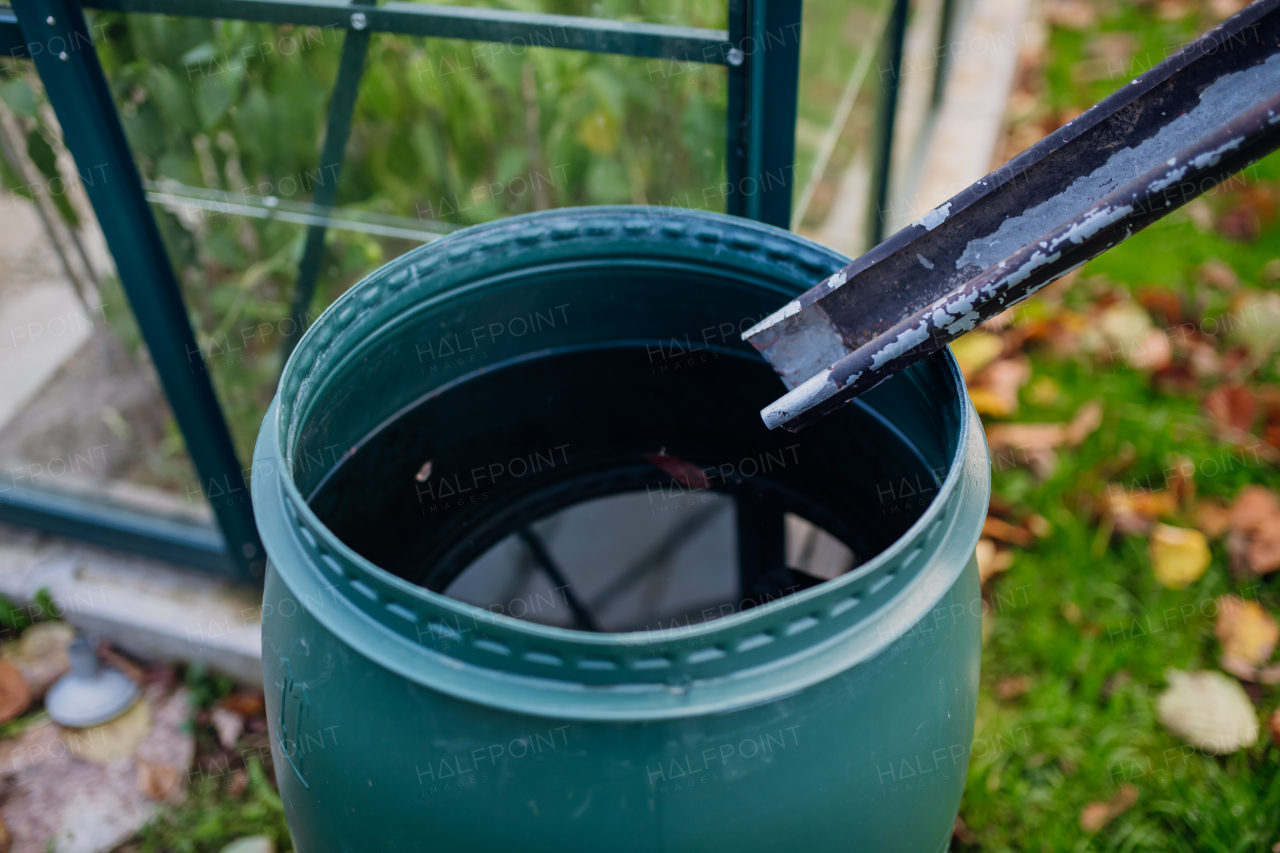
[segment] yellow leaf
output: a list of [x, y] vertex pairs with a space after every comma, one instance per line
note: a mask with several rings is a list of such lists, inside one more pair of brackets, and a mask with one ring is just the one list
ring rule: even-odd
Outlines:
[[67, 738], [69, 751], [78, 757], [103, 766], [118, 758], [130, 755], [151, 729], [151, 709], [146, 699], [140, 699], [127, 712], [103, 725], [89, 728], [67, 730], [73, 734]]
[[1201, 577], [1205, 572], [1210, 562], [1210, 554], [1206, 537], [1198, 530], [1179, 528], [1157, 523], [1152, 531], [1149, 543], [1150, 554], [1156, 579], [1163, 585], [1172, 589], [1184, 588]]
[[950, 346], [953, 355], [956, 359], [964, 377], [968, 380], [998, 357], [1004, 349], [1004, 343], [1002, 337], [996, 334], [984, 333], [977, 334], [969, 333], [953, 341]]

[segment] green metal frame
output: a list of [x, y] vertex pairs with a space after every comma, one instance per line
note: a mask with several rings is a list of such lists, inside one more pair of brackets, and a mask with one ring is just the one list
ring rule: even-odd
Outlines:
[[[206, 492], [248, 495], [246, 481], [186, 313], [181, 294], [89, 34], [83, 7], [114, 11], [342, 28], [346, 33], [326, 127], [321, 162], [341, 165], [371, 33], [492, 41], [516, 39], [556, 48], [723, 65], [728, 71], [726, 178], [738, 191], [729, 194], [727, 212], [788, 228], [794, 176], [794, 144], [802, 0], [729, 0], [729, 31], [406, 2], [295, 0], [13, 0], [12, 11], [0, 10], [0, 51], [33, 61], [64, 131], [66, 146], [78, 163], [107, 164], [107, 180], [86, 187], [141, 330]], [[246, 581], [262, 577], [264, 556], [249, 500], [217, 502], [215, 513], [221, 533], [53, 495], [0, 490], [0, 519], [223, 573]], [[883, 203], [908, 0], [896, 0], [883, 45], [895, 68], [882, 92], [881, 137], [872, 212]], [[323, 254], [326, 226], [311, 224], [299, 269], [292, 309], [298, 330], [312, 300]], [[314, 204], [322, 209], [334, 204], [336, 180], [318, 189]], [[298, 339], [285, 339], [286, 355]]]

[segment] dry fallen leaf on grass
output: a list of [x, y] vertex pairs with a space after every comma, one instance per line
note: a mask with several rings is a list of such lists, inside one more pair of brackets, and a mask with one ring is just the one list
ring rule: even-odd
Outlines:
[[1034, 542], [1035, 537], [1029, 530], [1002, 520], [989, 514], [984, 523], [982, 536], [1023, 547], [1030, 547]]
[[68, 730], [74, 733], [67, 740], [68, 751], [80, 758], [104, 766], [119, 758], [131, 755], [150, 730], [152, 725], [151, 706], [146, 698], [141, 698], [127, 711], [109, 722], [90, 728]]
[[1255, 601], [1245, 602], [1233, 595], [1226, 595], [1218, 600], [1218, 614], [1214, 629], [1224, 649], [1219, 661], [1223, 670], [1245, 681], [1266, 684], [1280, 683], [1280, 664], [1265, 666], [1280, 639], [1280, 625]]
[[1182, 589], [1200, 578], [1209, 566], [1211, 557], [1206, 537], [1198, 530], [1175, 527], [1157, 523], [1152, 529], [1149, 544], [1149, 550], [1156, 579], [1165, 587], [1173, 589]]
[[1231, 514], [1229, 508], [1217, 501], [1205, 500], [1197, 504], [1193, 512], [1193, 521], [1196, 527], [1210, 539], [1217, 539], [1227, 532], [1230, 526], [1230, 520]]
[[1138, 799], [1139, 791], [1136, 786], [1126, 783], [1121, 786], [1114, 797], [1110, 800], [1105, 802], [1092, 802], [1085, 806], [1081, 812], [1079, 821], [1082, 829], [1086, 832], [1092, 834], [1096, 833], [1108, 823], [1133, 806]]
[[1243, 601], [1235, 595], [1224, 595], [1218, 599], [1218, 612], [1215, 623], [1215, 633], [1222, 645], [1225, 654], [1257, 666], [1267, 662], [1280, 639], [1280, 626], [1261, 606], [1257, 601]]
[[1004, 348], [1004, 341], [999, 334], [985, 333], [979, 334], [971, 333], [954, 340], [949, 346], [959, 366], [966, 381], [970, 381], [983, 369], [1000, 356]]
[[1013, 562], [1014, 556], [1012, 552], [998, 550], [992, 540], [982, 537], [977, 544], [975, 551], [979, 569], [981, 583], [985, 584], [989, 578], [1010, 568]]
[[1196, 271], [1196, 277], [1199, 282], [1205, 284], [1225, 290], [1233, 290], [1239, 287], [1240, 283], [1239, 277], [1231, 265], [1219, 259], [1212, 259], [1201, 265]]
[[981, 414], [997, 417], [1007, 417], [1017, 412], [1019, 404], [1018, 391], [1031, 377], [1030, 361], [1024, 356], [996, 360], [975, 376], [968, 389], [969, 396], [976, 410]]
[[1027, 465], [1042, 478], [1051, 475], [1057, 464], [1057, 457], [1054, 449], [1062, 446], [1077, 447], [1102, 424], [1103, 408], [1100, 401], [1091, 401], [1082, 405], [1069, 423], [1021, 423], [992, 425], [986, 431], [988, 443], [997, 464]]
[[996, 696], [1003, 701], [1009, 701], [1025, 694], [1030, 690], [1032, 683], [1030, 676], [1023, 675], [1004, 678], [996, 683]]
[[1178, 512], [1179, 503], [1175, 493], [1166, 489], [1152, 490], [1128, 490], [1117, 484], [1111, 484], [1098, 500], [1097, 507], [1100, 515], [1111, 520], [1115, 530], [1123, 534], [1147, 535], [1157, 519], [1174, 515]]
[[1231, 532], [1228, 538], [1227, 548], [1234, 567], [1260, 574], [1268, 573], [1280, 569], [1280, 501], [1273, 492], [1259, 485], [1249, 485], [1242, 490], [1231, 510], [1230, 519]]
[[1245, 432], [1249, 431], [1257, 411], [1257, 402], [1249, 390], [1241, 386], [1220, 385], [1211, 391], [1204, 399], [1204, 406], [1214, 424], [1219, 427]]
[[150, 799], [158, 801], [176, 801], [181, 799], [184, 789], [185, 769], [170, 765], [153, 762], [135, 756], [135, 763], [137, 770], [137, 785], [139, 792]]
[[1238, 681], [1216, 671], [1183, 672], [1171, 669], [1165, 674], [1170, 686], [1157, 698], [1157, 715], [1161, 723], [1174, 734], [1189, 744], [1207, 753], [1219, 755], [1232, 753], [1255, 744], [1259, 733], [1259, 723], [1252, 703]]
[[219, 742], [226, 749], [233, 749], [244, 729], [244, 717], [232, 710], [224, 707], [215, 707], [210, 713], [210, 721], [213, 725], [217, 734]]

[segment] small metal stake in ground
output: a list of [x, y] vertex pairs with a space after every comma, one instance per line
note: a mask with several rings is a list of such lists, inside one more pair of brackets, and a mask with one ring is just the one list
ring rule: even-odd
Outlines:
[[45, 702], [50, 717], [61, 725], [80, 728], [103, 724], [119, 716], [132, 707], [140, 694], [137, 685], [122, 673], [99, 663], [94, 644], [82, 633], [72, 643], [68, 650], [72, 665], [71, 671], [59, 679], [48, 692]]

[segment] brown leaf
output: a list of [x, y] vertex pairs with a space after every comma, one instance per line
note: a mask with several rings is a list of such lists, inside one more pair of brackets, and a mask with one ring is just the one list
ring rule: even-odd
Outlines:
[[176, 801], [180, 799], [183, 791], [183, 784], [186, 774], [183, 769], [169, 765], [149, 761], [140, 757], [135, 757], [138, 790], [148, 798], [158, 801]]
[[1250, 429], [1257, 411], [1257, 403], [1251, 392], [1242, 386], [1230, 386], [1222, 385], [1211, 391], [1204, 399], [1204, 406], [1213, 422], [1218, 426], [1246, 432]]
[[978, 413], [999, 417], [1007, 417], [1017, 412], [1019, 404], [1018, 391], [1031, 377], [1030, 361], [1023, 356], [998, 360], [983, 369], [974, 379], [969, 388], [969, 395]]
[[1226, 290], [1232, 290], [1240, 286], [1240, 280], [1233, 267], [1218, 258], [1203, 263], [1196, 271], [1199, 282]]
[[1029, 676], [1022, 675], [1004, 678], [996, 683], [996, 696], [1003, 701], [1008, 701], [1023, 695], [1029, 691], [1033, 683]]
[[1097, 8], [1087, 0], [1053, 0], [1044, 6], [1044, 14], [1047, 21], [1052, 25], [1073, 30], [1083, 30], [1092, 27], [1097, 18]]
[[1079, 445], [1101, 424], [1103, 413], [1101, 401], [1092, 401], [1081, 406], [1069, 423], [1031, 423], [997, 424], [987, 429], [988, 442], [994, 448], [1022, 448], [1031, 447], [1052, 448], [1064, 445], [1074, 447]]
[[1103, 417], [1103, 404], [1097, 400], [1084, 403], [1077, 411], [1068, 425], [1065, 435], [1066, 443], [1072, 447], [1078, 446], [1101, 425]]
[[6, 661], [0, 660], [0, 723], [8, 722], [18, 717], [30, 706], [32, 699], [31, 691], [21, 672], [12, 664]]
[[1176, 495], [1168, 490], [1127, 489], [1112, 483], [1098, 500], [1097, 505], [1101, 515], [1110, 517], [1114, 520], [1116, 529], [1125, 534], [1147, 535], [1156, 519], [1176, 515], [1179, 505]]
[[1280, 625], [1255, 601], [1246, 602], [1234, 595], [1227, 594], [1218, 599], [1218, 612], [1215, 623], [1215, 633], [1222, 645], [1224, 654], [1246, 662], [1253, 666], [1259, 666], [1268, 660], [1280, 639]]
[[1182, 316], [1182, 306], [1180, 297], [1174, 290], [1164, 287], [1146, 287], [1139, 289], [1137, 296], [1139, 303], [1160, 322], [1167, 326], [1173, 326], [1181, 322]]
[[1277, 708], [1268, 719], [1268, 725], [1271, 735], [1277, 746], [1280, 746], [1280, 708]]
[[1023, 547], [1030, 547], [1034, 542], [1034, 537], [1031, 532], [1021, 527], [1009, 523], [989, 514], [984, 523], [982, 535], [994, 539]]
[[1012, 565], [1013, 559], [1012, 551], [999, 551], [992, 540], [982, 537], [977, 544], [975, 551], [979, 569], [980, 583], [984, 583], [994, 575], [1007, 570]]
[[1228, 549], [1234, 561], [1249, 571], [1260, 574], [1268, 573], [1280, 569], [1280, 501], [1273, 492], [1259, 485], [1249, 485], [1242, 490], [1231, 510], [1230, 522], [1232, 534], [1228, 542]]
[[1107, 802], [1092, 802], [1085, 806], [1081, 813], [1079, 821], [1082, 829], [1089, 834], [1097, 833], [1108, 823], [1133, 806], [1137, 801], [1139, 794], [1138, 788], [1127, 783], [1121, 786], [1115, 795]]
[[260, 691], [238, 690], [219, 700], [218, 705], [246, 717], [260, 716], [265, 712], [264, 699]]
[[[1004, 349], [1004, 342], [1000, 335], [987, 333], [980, 334], [975, 331], [958, 338], [949, 345], [966, 381], [971, 381], [976, 375], [1000, 356]], [[992, 322], [988, 321], [984, 328]]]
[[710, 482], [705, 471], [697, 465], [667, 454], [664, 447], [657, 453], [644, 453], [645, 458], [672, 476], [674, 480], [688, 488], [694, 490], [710, 488]]
[[1231, 514], [1229, 509], [1219, 502], [1212, 500], [1202, 500], [1196, 506], [1193, 512], [1193, 522], [1198, 529], [1211, 539], [1217, 539], [1229, 530]]
[[957, 816], [953, 825], [953, 837], [962, 844], [969, 845], [977, 844], [978, 838], [974, 833], [967, 828], [961, 817]]

